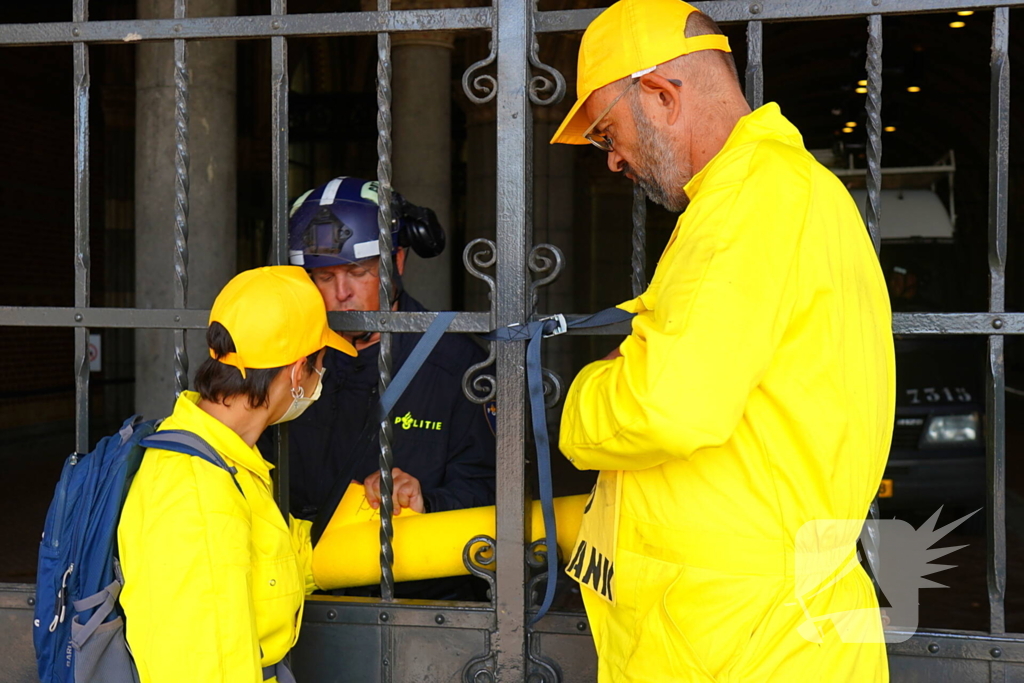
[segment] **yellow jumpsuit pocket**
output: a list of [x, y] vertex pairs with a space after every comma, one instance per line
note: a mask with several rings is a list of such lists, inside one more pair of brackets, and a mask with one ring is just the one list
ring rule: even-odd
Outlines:
[[702, 683], [740, 683], [741, 665], [749, 659], [754, 634], [770, 612], [777, 594], [778, 581], [746, 575], [734, 575], [708, 569], [648, 559], [649, 571], [640, 586], [657, 596], [640, 616], [636, 631], [636, 645], [627, 670], [640, 681], [690, 681]]
[[304, 587], [293, 554], [281, 557], [256, 562], [253, 569], [253, 599], [256, 612], [257, 630], [266, 655], [276, 654], [278, 661], [297, 640], [304, 599]]

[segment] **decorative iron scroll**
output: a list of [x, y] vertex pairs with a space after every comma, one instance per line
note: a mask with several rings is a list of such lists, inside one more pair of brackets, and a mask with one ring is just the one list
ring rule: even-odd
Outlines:
[[492, 607], [495, 603], [496, 589], [496, 580], [495, 571], [489, 567], [495, 567], [496, 559], [496, 542], [492, 537], [485, 535], [480, 535], [472, 538], [465, 544], [463, 552], [463, 563], [467, 570], [473, 575], [486, 581], [489, 586], [488, 592]]
[[[525, 560], [530, 570], [547, 570], [547, 557], [546, 540], [542, 538], [531, 543], [528, 547], [525, 554]], [[541, 571], [531, 577], [527, 585], [527, 599], [529, 607], [539, 607], [542, 598], [540, 589], [546, 582], [548, 578], [548, 571]]]
[[494, 669], [494, 655], [491, 650], [491, 639], [490, 632], [486, 633], [486, 652], [482, 655], [474, 658], [469, 661], [463, 669], [462, 678], [464, 683], [495, 683], [496, 679]]
[[488, 300], [493, 302], [496, 285], [493, 277], [484, 273], [482, 269], [489, 269], [494, 267], [496, 263], [497, 248], [492, 240], [485, 238], [477, 238], [468, 243], [465, 247], [463, 253], [463, 263], [467, 270], [475, 277], [485, 282], [488, 286]]
[[542, 368], [543, 391], [544, 397], [545, 407], [550, 409], [556, 406], [562, 397], [563, 384], [561, 377], [555, 372], [547, 368]]
[[[473, 77], [472, 74], [489, 66], [496, 61], [496, 49], [493, 39], [489, 43], [490, 52], [487, 57], [470, 65], [464, 73], [462, 79], [463, 90], [469, 100], [477, 104], [484, 104], [493, 100], [497, 92], [497, 80], [489, 74], [483, 73]], [[473, 90], [483, 94], [477, 95]]]
[[[492, 305], [492, 325], [493, 323], [493, 304], [496, 285], [494, 278], [482, 271], [495, 267], [497, 250], [494, 242], [485, 238], [477, 238], [467, 244], [463, 252], [463, 263], [468, 272], [488, 285], [488, 300]], [[485, 374], [477, 375], [478, 372], [494, 363], [496, 358], [495, 343], [491, 341], [487, 359], [468, 368], [463, 377], [462, 387], [464, 395], [471, 401], [478, 404], [483, 404], [494, 399], [496, 395], [497, 381], [495, 375]]]
[[[539, 639], [533, 629], [528, 629], [528, 656], [531, 667], [527, 679], [527, 683], [559, 683], [562, 679], [561, 672], [556, 662], [540, 654], [539, 649]], [[528, 566], [533, 570], [546, 569], [547, 565], [547, 551], [545, 539], [540, 539], [530, 544], [527, 549], [525, 559]], [[531, 578], [527, 586], [527, 596], [528, 604], [531, 608], [539, 606], [542, 600], [542, 587], [547, 582], [549, 575], [546, 571], [542, 571]]]
[[469, 367], [463, 377], [462, 387], [464, 395], [472, 402], [482, 405], [494, 399], [496, 395], [496, 379], [494, 375], [487, 374], [475, 375], [478, 371], [494, 364], [496, 356], [494, 342], [490, 342], [489, 356], [483, 361]]
[[[531, 48], [529, 54], [529, 62], [534, 68], [544, 71], [547, 75], [534, 75], [530, 81], [528, 91], [530, 101], [535, 105], [546, 106], [559, 103], [564, 97], [566, 90], [566, 85], [563, 75], [556, 69], [543, 63], [539, 58], [539, 44], [536, 31], [531, 31], [532, 37]], [[533, 7], [534, 17], [537, 10], [537, 0], [534, 0]]]
[[[492, 607], [496, 607], [496, 576], [493, 568], [496, 564], [496, 542], [491, 536], [479, 535], [469, 540], [463, 548], [463, 563], [467, 570], [473, 575], [485, 580], [489, 584], [488, 595]], [[491, 648], [491, 634], [488, 630], [485, 635], [485, 653], [468, 661], [462, 672], [463, 683], [496, 683], [494, 654]]]
[[563, 253], [557, 246], [546, 243], [541, 243], [534, 246], [529, 254], [528, 265], [531, 272], [542, 277], [533, 281], [530, 286], [531, 292], [531, 309], [535, 314], [538, 298], [538, 290], [554, 281], [563, 271], [565, 264], [565, 259]]
[[555, 661], [542, 655], [539, 650], [539, 639], [537, 633], [531, 630], [528, 633], [528, 656], [531, 669], [527, 678], [527, 683], [560, 683], [562, 680], [561, 669]]

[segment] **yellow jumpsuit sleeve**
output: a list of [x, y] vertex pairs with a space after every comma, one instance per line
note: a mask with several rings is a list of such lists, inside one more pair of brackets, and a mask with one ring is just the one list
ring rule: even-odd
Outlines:
[[744, 412], [746, 401], [768, 367], [794, 306], [793, 267], [807, 209], [811, 181], [809, 164], [780, 143], [761, 142], [752, 153], [745, 173], [693, 202], [680, 221], [647, 293], [621, 306], [638, 314], [616, 360], [592, 362], [575, 378], [563, 408], [559, 448], [579, 469], [634, 470], [651, 468], [674, 458], [689, 458], [699, 449], [721, 445], [731, 437]]
[[[154, 486], [145, 492], [148, 500], [130, 547], [131, 563], [127, 564], [125, 601], [127, 638], [140, 672], [141, 683], [179, 683], [184, 680], [226, 683], [258, 683], [262, 681], [261, 655], [252, 598], [251, 525], [247, 505], [224, 472], [197, 458], [168, 458], [169, 468], [190, 467], [193, 476], [181, 476], [181, 471], [154, 478]], [[224, 494], [223, 488], [229, 486], [231, 495]]]
[[289, 515], [289, 525], [299, 570], [304, 578], [304, 595], [309, 595], [320, 588], [315, 582], [312, 570], [312, 556], [311, 531], [312, 521], [298, 519]]

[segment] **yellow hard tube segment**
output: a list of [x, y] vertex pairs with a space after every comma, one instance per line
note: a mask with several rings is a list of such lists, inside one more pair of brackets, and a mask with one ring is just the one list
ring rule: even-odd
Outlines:
[[[422, 514], [405, 509], [394, 520], [394, 571], [397, 582], [464, 575], [470, 574], [463, 564], [463, 550], [466, 543], [476, 535], [495, 536], [495, 506]], [[351, 484], [313, 552], [313, 573], [317, 585], [325, 590], [376, 584], [380, 582], [379, 514], [366, 503], [363, 485]], [[568, 557], [575, 542], [588, 494], [554, 499], [558, 543], [563, 558]], [[535, 501], [532, 506], [531, 525], [531, 539], [536, 540], [544, 537], [544, 525], [539, 503]]]

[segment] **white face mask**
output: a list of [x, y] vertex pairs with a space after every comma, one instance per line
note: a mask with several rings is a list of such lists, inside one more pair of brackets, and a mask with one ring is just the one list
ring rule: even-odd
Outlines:
[[326, 367], [319, 370], [313, 369], [319, 375], [316, 387], [311, 397], [305, 397], [304, 390], [301, 386], [292, 389], [293, 402], [282, 416], [272, 424], [278, 424], [296, 419], [311, 405], [320, 397], [322, 389], [322, 379], [326, 371]]

